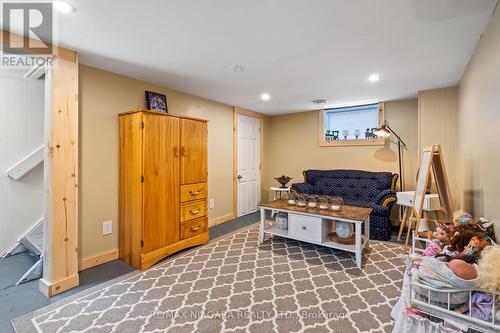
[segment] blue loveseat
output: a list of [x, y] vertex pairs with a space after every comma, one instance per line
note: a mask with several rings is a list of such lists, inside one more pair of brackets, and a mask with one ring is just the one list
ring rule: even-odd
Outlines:
[[346, 205], [373, 208], [372, 212], [370, 216], [370, 238], [378, 240], [389, 240], [391, 235], [391, 228], [389, 219], [390, 211], [396, 200], [396, 196], [395, 185], [399, 175], [388, 172], [374, 172], [358, 170], [307, 170], [303, 172], [305, 182], [292, 184], [291, 188], [293, 192], [309, 194], [325, 195], [342, 197]]

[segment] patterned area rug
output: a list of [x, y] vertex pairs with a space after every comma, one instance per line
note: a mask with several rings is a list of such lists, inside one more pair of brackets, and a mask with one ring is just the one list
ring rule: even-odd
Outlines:
[[[258, 227], [252, 227], [172, 259], [148, 270], [98, 288], [48, 309], [41, 309], [30, 316], [33, 331], [42, 332], [217, 332], [221, 331], [228, 332], [390, 332], [393, 324], [390, 318], [390, 311], [399, 294], [402, 281], [403, 264], [399, 258], [402, 249], [399, 245], [372, 241], [369, 253], [363, 258], [363, 270], [356, 269], [354, 256], [345, 252], [276, 237], [269, 239], [262, 245], [258, 246]], [[21, 324], [15, 322], [14, 325], [19, 333]], [[24, 323], [22, 333], [28, 329]]]

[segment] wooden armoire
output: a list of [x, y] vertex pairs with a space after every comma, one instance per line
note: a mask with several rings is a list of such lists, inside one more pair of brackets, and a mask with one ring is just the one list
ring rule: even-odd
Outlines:
[[151, 266], [163, 258], [183, 249], [208, 242], [207, 201], [207, 121], [193, 118], [145, 110], [137, 110], [120, 114], [120, 258], [135, 267], [142, 270]]

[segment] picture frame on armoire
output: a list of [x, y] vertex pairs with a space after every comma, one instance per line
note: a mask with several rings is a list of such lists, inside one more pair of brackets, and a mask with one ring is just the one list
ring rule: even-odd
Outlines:
[[149, 91], [145, 91], [147, 108], [148, 110], [157, 111], [161, 112], [168, 113], [167, 100], [167, 99], [166, 95], [161, 94]]

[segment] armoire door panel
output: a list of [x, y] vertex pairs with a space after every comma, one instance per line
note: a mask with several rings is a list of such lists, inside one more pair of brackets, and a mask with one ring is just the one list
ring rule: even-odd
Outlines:
[[207, 123], [188, 119], [180, 119], [180, 134], [181, 146], [180, 150], [181, 160], [180, 166], [181, 184], [188, 184], [206, 182], [208, 174], [207, 163]]
[[141, 124], [143, 117], [139, 112], [126, 117], [120, 117], [120, 198], [119, 202], [120, 210], [120, 226], [119, 230], [120, 240], [120, 258], [126, 262], [136, 267], [140, 266], [140, 259], [138, 253], [141, 253], [140, 242], [142, 239], [142, 228], [143, 208], [142, 204], [143, 192], [142, 184], [140, 181], [143, 171], [142, 134]]
[[144, 212], [143, 225], [143, 235], [144, 239], [143, 254], [161, 248], [179, 241], [180, 228], [179, 223], [179, 156], [178, 152], [179, 146], [179, 119], [171, 117], [165, 117], [145, 114], [144, 118], [143, 163], [144, 176], [143, 201]]

